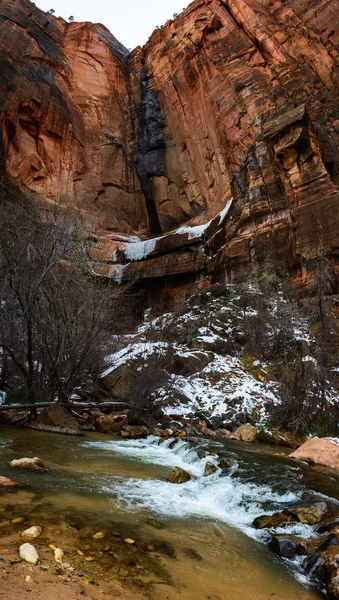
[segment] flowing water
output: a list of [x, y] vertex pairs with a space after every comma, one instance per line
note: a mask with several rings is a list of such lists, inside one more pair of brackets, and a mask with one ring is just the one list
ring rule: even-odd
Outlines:
[[[159, 444], [158, 438], [124, 441], [96, 434], [78, 438], [26, 430], [0, 429], [0, 474], [14, 479], [23, 485], [19, 490], [0, 494], [0, 520], [23, 515], [29, 523], [58, 528], [52, 535], [64, 536], [63, 543], [69, 547], [87, 543], [88, 551], [95, 552], [102, 576], [112, 568], [112, 555], [120, 567], [114, 567], [114, 574], [137, 587], [141, 597], [164, 600], [314, 600], [323, 596], [309, 585], [300, 564], [281, 560], [271, 554], [266, 547], [266, 534], [252, 529], [251, 524], [256, 516], [291, 506], [307, 504], [326, 499], [331, 515], [339, 515], [339, 478], [326, 469], [307, 466], [277, 454], [277, 449], [228, 441], [224, 444], [199, 440], [179, 441], [172, 447], [172, 439]], [[46, 473], [36, 473], [10, 469], [7, 461], [24, 456], [39, 456], [49, 468]], [[205, 452], [236, 458], [230, 471], [219, 471], [208, 477], [203, 476], [206, 460], [217, 463], [217, 456], [206, 456]], [[165, 480], [174, 465], [191, 472], [192, 480], [182, 485], [173, 485]], [[88, 544], [88, 539], [99, 529], [115, 544], [113, 552], [106, 556], [104, 545], [97, 542], [97, 550]], [[308, 538], [314, 535], [313, 527], [298, 524], [283, 530]], [[128, 549], [123, 538], [132, 538], [136, 543]], [[124, 547], [128, 553], [119, 555]]]

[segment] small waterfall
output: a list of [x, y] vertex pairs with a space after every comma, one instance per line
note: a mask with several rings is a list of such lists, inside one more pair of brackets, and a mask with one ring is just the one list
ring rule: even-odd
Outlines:
[[[252, 521], [263, 512], [262, 506], [266, 504], [274, 506], [273, 510], [265, 510], [265, 512], [274, 512], [279, 507], [299, 502], [302, 491], [274, 491], [270, 485], [263, 485], [237, 477], [237, 461], [230, 470], [224, 471], [219, 469], [212, 475], [205, 477], [204, 471], [207, 460], [218, 465], [218, 457], [210, 455], [200, 458], [199, 447], [192, 447], [189, 442], [182, 440], [175, 442], [173, 438], [159, 443], [159, 438], [152, 436], [146, 439], [122, 441], [94, 442], [87, 442], [86, 445], [100, 445], [100, 448], [130, 459], [154, 465], [168, 467], [168, 474], [175, 465], [191, 473], [192, 479], [184, 484], [176, 485], [168, 482], [165, 477], [160, 479], [109, 477], [104, 477], [102, 483], [104, 493], [111, 493], [121, 506], [129, 510], [147, 509], [165, 517], [207, 519], [217, 520], [239, 529], [251, 537], [264, 540], [267, 535], [252, 528]], [[302, 533], [303, 537], [311, 535], [312, 528], [302, 525]]]

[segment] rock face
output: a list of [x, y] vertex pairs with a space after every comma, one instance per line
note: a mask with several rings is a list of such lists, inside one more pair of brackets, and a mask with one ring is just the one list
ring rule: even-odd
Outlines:
[[130, 143], [131, 132], [128, 69], [128, 51], [101, 25], [66, 23], [39, 10], [28, 0], [3, 0], [0, 9], [0, 38], [2, 73], [2, 83], [0, 95], [0, 118], [7, 173], [24, 188], [32, 191], [48, 205], [52, 202], [66, 203], [69, 207], [80, 207], [89, 218], [99, 218], [101, 227], [125, 231], [146, 227], [147, 221], [143, 196], [133, 160], [133, 148]]
[[313, 438], [308, 440], [289, 456], [293, 458], [321, 465], [333, 469], [339, 470], [339, 440], [331, 438]]
[[[299, 259], [321, 251], [336, 256], [339, 245], [339, 68], [339, 0], [195, 0], [175, 19], [154, 32], [145, 47], [129, 52], [101, 25], [69, 23], [40, 11], [28, 0], [3, 0], [0, 9], [0, 39], [2, 84], [0, 94], [0, 163], [7, 177], [48, 207], [57, 202], [81, 208], [89, 219], [99, 219], [98, 230], [107, 235], [136, 233], [142, 238], [167, 232], [187, 222], [194, 225], [209, 224], [199, 236], [178, 239], [167, 237], [155, 254], [122, 257], [115, 262], [112, 255], [121, 241], [106, 236], [99, 242], [109, 253], [94, 266], [98, 274], [123, 280], [177, 277], [202, 272], [234, 282], [247, 276], [253, 262], [268, 259], [293, 273], [297, 283], [308, 284], [308, 274]], [[234, 198], [225, 220], [213, 220]]]

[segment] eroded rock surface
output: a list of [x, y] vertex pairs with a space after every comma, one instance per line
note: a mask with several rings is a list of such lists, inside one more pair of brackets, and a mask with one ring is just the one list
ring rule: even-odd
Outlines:
[[[143, 238], [173, 230], [184, 223], [209, 225], [199, 238], [165, 238], [157, 255], [113, 258], [118, 240], [112, 240], [114, 249], [107, 261], [100, 259], [94, 269], [99, 275], [123, 280], [177, 277], [205, 272], [233, 281], [246, 277], [254, 261], [269, 260], [293, 273], [297, 284], [309, 285], [309, 276], [299, 259], [321, 251], [337, 256], [339, 221], [339, 88], [338, 84], [339, 0], [196, 0], [175, 19], [154, 32], [146, 45], [129, 53], [101, 24], [67, 23], [41, 11], [27, 0], [3, 0], [0, 10], [0, 36], [2, 83], [0, 94], [1, 158], [7, 176], [49, 208], [55, 202], [81, 208], [89, 220], [96, 219], [100, 233], [137, 234]], [[225, 220], [222, 215], [232, 197], [234, 201]], [[100, 253], [109, 246], [106, 238], [100, 240]]]

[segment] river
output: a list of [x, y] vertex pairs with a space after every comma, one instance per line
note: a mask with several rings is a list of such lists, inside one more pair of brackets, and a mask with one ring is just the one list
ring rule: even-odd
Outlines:
[[[339, 513], [339, 477], [332, 472], [319, 467], [311, 467], [287, 458], [285, 449], [227, 441], [223, 444], [204, 440], [179, 441], [171, 448], [171, 440], [160, 443], [157, 438], [124, 441], [93, 433], [80, 438], [27, 430], [1, 428], [0, 433], [0, 474], [14, 479], [23, 486], [17, 490], [0, 494], [0, 522], [23, 515], [28, 525], [38, 524], [49, 529], [50, 538], [59, 537], [71, 556], [79, 546], [96, 558], [96, 573], [118, 577], [139, 590], [141, 597], [164, 600], [312, 600], [324, 597], [311, 587], [298, 562], [291, 563], [273, 556], [267, 548], [265, 534], [250, 527], [254, 518], [265, 512], [273, 512], [282, 508], [324, 500], [328, 503], [331, 516]], [[48, 468], [46, 472], [36, 473], [9, 468], [8, 461], [25, 456], [39, 456]], [[236, 458], [230, 471], [220, 471], [208, 477], [203, 476], [206, 460], [218, 462], [216, 456], [204, 456], [204, 452]], [[185, 484], [175, 485], [165, 481], [174, 465], [189, 470], [193, 478]], [[313, 537], [313, 527], [298, 524], [287, 529], [304, 537]], [[105, 532], [104, 540], [93, 541], [92, 536], [98, 531]], [[124, 539], [134, 540], [130, 548]]]

